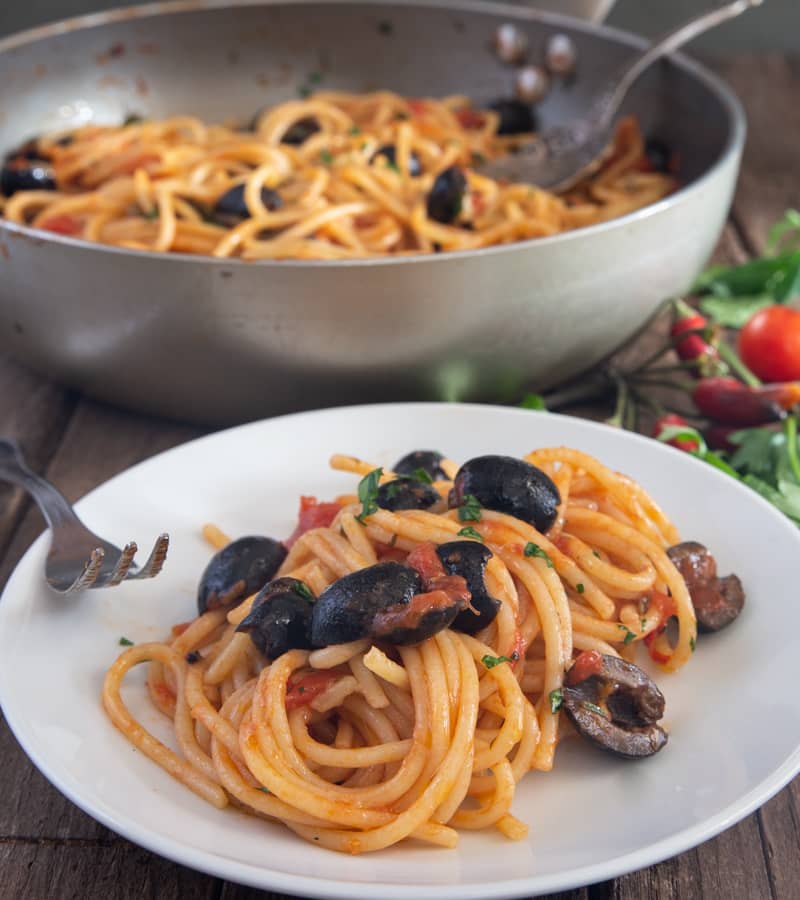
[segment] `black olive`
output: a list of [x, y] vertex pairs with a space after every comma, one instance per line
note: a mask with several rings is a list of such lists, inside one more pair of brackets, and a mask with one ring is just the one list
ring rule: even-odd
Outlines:
[[446, 602], [431, 603], [430, 595], [423, 593], [423, 582], [419, 573], [413, 568], [394, 562], [383, 562], [344, 576], [329, 586], [320, 596], [313, 608], [311, 624], [311, 641], [313, 646], [319, 647], [348, 642], [368, 637], [396, 644], [418, 643], [447, 627], [465, 606], [465, 601], [459, 597], [452, 597], [442, 590], [438, 596]]
[[536, 118], [530, 105], [515, 99], [500, 99], [490, 104], [489, 108], [499, 114], [499, 120], [496, 134], [501, 135], [512, 135], [532, 132], [536, 130]]
[[7, 161], [0, 172], [0, 193], [8, 197], [19, 191], [36, 190], [56, 190], [56, 184], [53, 171], [49, 163], [45, 161], [29, 159], [22, 157], [15, 157]]
[[392, 468], [397, 475], [405, 475], [416, 476], [419, 470], [424, 471], [433, 481], [448, 478], [440, 464], [444, 457], [440, 452], [427, 450], [417, 450], [411, 452], [400, 459]]
[[736, 575], [729, 575], [723, 578], [717, 577], [717, 566], [715, 558], [705, 546], [695, 541], [687, 541], [668, 548], [668, 555], [682, 577], [690, 594], [697, 620], [699, 631], [704, 632], [717, 631], [725, 627], [735, 620], [743, 609], [745, 596], [741, 582]]
[[511, 515], [534, 526], [539, 532], [546, 532], [556, 519], [560, 497], [557, 487], [545, 472], [522, 460], [512, 457], [488, 455], [470, 460], [463, 464], [456, 475], [449, 501], [450, 508], [461, 506], [466, 495], [474, 495], [482, 507]]
[[203, 572], [198, 589], [197, 603], [200, 614], [217, 607], [227, 605], [258, 591], [273, 578], [288, 553], [283, 544], [269, 537], [249, 536], [233, 541], [214, 555]]
[[485, 545], [475, 541], [455, 541], [440, 545], [436, 551], [446, 572], [450, 575], [459, 575], [464, 578], [471, 596], [470, 605], [476, 610], [477, 614], [470, 609], [462, 610], [453, 621], [452, 626], [455, 630], [473, 634], [489, 625], [495, 618], [501, 606], [501, 602], [489, 594], [486, 588], [484, 576], [487, 563], [493, 554]]
[[562, 690], [563, 708], [579, 733], [600, 748], [629, 759], [643, 758], [657, 752], [667, 743], [668, 735], [656, 722], [663, 716], [665, 704], [663, 694], [645, 672], [633, 664], [613, 656], [605, 655], [600, 657], [602, 664], [601, 671], [576, 684], [571, 684], [568, 673], [567, 684]]
[[316, 119], [312, 118], [304, 118], [292, 124], [281, 139], [281, 143], [297, 146], [302, 144], [312, 135], [321, 131], [320, 126]]
[[313, 604], [313, 594], [304, 582], [288, 577], [282, 577], [267, 583], [255, 598], [249, 614], [237, 627], [237, 632], [246, 632], [259, 650], [271, 662], [292, 649], [310, 649], [311, 645], [309, 634]]
[[452, 166], [440, 173], [435, 180], [427, 198], [427, 216], [435, 221], [445, 224], [452, 223], [461, 212], [467, 187], [467, 180], [461, 169], [456, 166]]
[[38, 146], [38, 138], [31, 138], [16, 148], [5, 154], [4, 159], [5, 162], [22, 159], [32, 161], [42, 161], [44, 157]]
[[655, 138], [646, 139], [645, 148], [645, 154], [648, 160], [655, 170], [659, 172], [666, 173], [670, 171], [673, 153], [670, 147], [662, 140]]
[[[396, 149], [394, 145], [384, 145], [373, 153], [372, 161], [379, 157], [384, 157], [391, 167], [397, 168]], [[422, 171], [422, 167], [418, 156], [412, 152], [409, 157], [409, 174], [413, 177], [420, 175]]]
[[377, 502], [379, 507], [390, 511], [420, 509], [427, 509], [436, 504], [440, 499], [439, 493], [430, 485], [410, 477], [401, 477], [382, 484], [378, 489]]
[[[215, 220], [229, 227], [233, 227], [251, 215], [244, 198], [245, 184], [238, 184], [228, 190], [217, 200], [213, 209], [213, 216]], [[261, 201], [270, 212], [281, 208], [283, 202], [279, 193], [263, 186], [261, 192]]]

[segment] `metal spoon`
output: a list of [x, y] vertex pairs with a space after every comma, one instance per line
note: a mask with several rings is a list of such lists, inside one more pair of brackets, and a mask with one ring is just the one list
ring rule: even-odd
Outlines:
[[612, 81], [612, 86], [594, 101], [585, 117], [548, 129], [529, 142], [520, 146], [517, 152], [488, 162], [480, 167], [481, 173], [494, 179], [531, 183], [555, 192], [564, 191], [599, 168], [609, 152], [613, 136], [613, 120], [626, 95], [639, 76], [657, 59], [675, 50], [704, 32], [761, 4], [764, 0], [735, 0], [693, 18], [665, 35], [628, 63]]

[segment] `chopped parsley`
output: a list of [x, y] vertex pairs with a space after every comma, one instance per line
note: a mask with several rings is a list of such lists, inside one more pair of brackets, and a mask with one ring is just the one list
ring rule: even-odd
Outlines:
[[320, 159], [323, 164], [327, 165], [331, 165], [333, 162], [333, 157], [331, 153], [328, 149], [323, 149], [320, 153]]
[[695, 652], [696, 646], [696, 640], [694, 636], [690, 640], [690, 648], [693, 653]]
[[484, 154], [474, 151], [471, 154], [471, 161], [473, 166], [479, 166], [485, 164], [487, 160]]
[[551, 713], [555, 714], [561, 707], [563, 703], [563, 693], [561, 689], [555, 689], [549, 693], [549, 698]]
[[315, 71], [308, 74], [307, 82], [312, 85], [320, 84], [323, 79], [322, 73], [318, 71]]
[[398, 174], [401, 174], [401, 170], [397, 163], [390, 161], [386, 161], [386, 168], [390, 169]]
[[535, 557], [542, 558], [546, 563], [548, 568], [554, 568], [553, 562], [550, 556], [537, 544], [529, 541], [525, 546], [524, 551], [524, 555], [528, 557]]
[[458, 517], [460, 521], [480, 521], [481, 517], [481, 505], [477, 498], [472, 494], [465, 494], [462, 503], [458, 508]]
[[395, 499], [401, 487], [401, 479], [397, 479], [388, 483], [386, 486], [386, 492], [389, 499]]
[[309, 97], [312, 93], [312, 89], [308, 85], [304, 84], [298, 88], [298, 94], [301, 98], [305, 99]]
[[148, 211], [143, 212], [143, 216], [147, 219], [152, 220], [158, 219], [160, 216], [159, 206], [155, 205]]
[[641, 631], [645, 631], [647, 627], [647, 621], [645, 617], [641, 618]]
[[487, 654], [482, 657], [481, 661], [486, 668], [490, 669], [502, 663], [512, 662], [510, 658], [503, 655], [499, 656], [494, 656]]
[[483, 542], [483, 537], [477, 530], [470, 526], [466, 526], [457, 532], [458, 536], [461, 536], [475, 539]]
[[578, 583], [576, 586], [576, 590], [578, 594], [583, 594], [585, 591], [585, 587], [583, 583]]
[[357, 492], [359, 501], [362, 505], [362, 509], [360, 514], [356, 516], [357, 520], [364, 524], [366, 517], [374, 513], [378, 510], [377, 498], [380, 479], [383, 473], [383, 468], [376, 468], [363, 477], [359, 483]]
[[297, 580], [296, 591], [299, 595], [312, 602], [315, 600], [314, 596], [312, 592], [306, 583], [300, 580]]
[[270, 794], [271, 793], [267, 787], [263, 786], [262, 786], [258, 788], [258, 789], [266, 794]]
[[526, 393], [519, 405], [522, 408], [536, 410], [546, 411], [547, 409], [544, 399], [540, 394], [534, 393]]
[[635, 633], [630, 630], [623, 624], [619, 624], [618, 627], [625, 633], [623, 643], [625, 645], [627, 645], [633, 641], [636, 637]]
[[349, 134], [352, 136], [357, 136], [361, 134], [361, 130], [357, 125], [353, 125], [349, 130]]
[[600, 557], [601, 559], [600, 554], [597, 550], [594, 550], [592, 551], [594, 556], [599, 559]]
[[124, 646], [128, 647], [134, 645], [134, 642], [124, 636], [121, 636], [118, 642], [120, 646]]
[[433, 480], [430, 475], [425, 469], [418, 467], [412, 471], [411, 476], [414, 479], [423, 483], [432, 484]]
[[606, 712], [599, 706], [595, 704], [588, 701], [583, 701], [582, 704], [583, 708], [587, 710], [603, 716], [604, 718], [608, 718]]

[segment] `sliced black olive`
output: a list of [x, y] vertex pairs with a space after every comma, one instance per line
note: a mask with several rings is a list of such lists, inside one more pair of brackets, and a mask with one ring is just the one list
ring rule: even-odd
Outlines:
[[416, 450], [404, 456], [392, 467], [394, 472], [399, 475], [417, 476], [419, 470], [424, 471], [433, 481], [448, 478], [440, 464], [444, 457], [440, 452], [427, 450]]
[[696, 541], [687, 541], [669, 548], [667, 553], [683, 578], [689, 591], [697, 619], [699, 630], [703, 632], [713, 632], [725, 627], [736, 619], [744, 606], [745, 596], [741, 582], [735, 574], [721, 578], [717, 577], [717, 565], [713, 556], [705, 546]]
[[473, 495], [484, 508], [509, 514], [532, 525], [541, 532], [546, 532], [552, 525], [556, 518], [560, 497], [557, 487], [545, 472], [522, 460], [512, 457], [488, 455], [471, 459], [463, 464], [456, 475], [449, 501], [450, 508], [461, 506], [466, 495]]
[[247, 536], [233, 541], [214, 555], [204, 571], [199, 584], [197, 600], [200, 614], [217, 607], [228, 605], [258, 591], [273, 578], [288, 553], [283, 544], [269, 537]]
[[310, 635], [310, 626], [313, 607], [313, 594], [304, 582], [288, 577], [283, 577], [267, 582], [255, 598], [249, 614], [235, 630], [248, 633], [255, 646], [271, 661], [292, 649], [307, 649], [311, 648]]
[[690, 591], [691, 597], [697, 620], [699, 632], [711, 632], [717, 631], [732, 623], [742, 611], [745, 599], [744, 591], [740, 580], [734, 573], [723, 578], [717, 578]]
[[461, 611], [453, 621], [452, 626], [455, 630], [473, 634], [489, 625], [495, 618], [502, 603], [487, 592], [484, 578], [486, 566], [493, 553], [488, 547], [476, 541], [455, 541], [440, 545], [436, 551], [446, 572], [450, 575], [459, 575], [464, 578], [471, 596], [470, 605], [477, 613], [468, 608]]
[[422, 641], [449, 625], [466, 603], [463, 599], [450, 597], [445, 591], [436, 591], [432, 594], [423, 593], [423, 579], [415, 569], [395, 562], [383, 562], [344, 576], [329, 586], [314, 604], [311, 623], [311, 640], [314, 647], [343, 643], [368, 637], [397, 644], [410, 644]]
[[435, 180], [427, 198], [427, 215], [435, 221], [445, 224], [451, 224], [461, 212], [467, 187], [467, 180], [462, 170], [456, 166], [452, 166], [440, 173]]
[[301, 145], [311, 136], [321, 130], [319, 124], [315, 118], [304, 118], [292, 124], [281, 139], [281, 143], [297, 146]]
[[659, 172], [666, 173], [670, 171], [673, 154], [672, 150], [667, 143], [656, 138], [646, 139], [645, 146], [645, 155], [654, 169]]
[[530, 105], [515, 99], [498, 99], [489, 105], [489, 108], [499, 114], [499, 120], [496, 134], [501, 135], [512, 135], [532, 132], [536, 130], [536, 118]]
[[645, 672], [633, 664], [613, 656], [597, 654], [602, 664], [599, 672], [575, 684], [568, 683], [562, 690], [562, 706], [580, 734], [602, 749], [630, 759], [641, 758], [655, 754], [667, 743], [668, 735], [657, 723], [663, 715], [665, 706], [663, 694]]
[[[394, 145], [385, 145], [377, 149], [372, 157], [372, 161], [379, 157], [385, 158], [391, 167], [397, 168], [396, 149]], [[422, 171], [422, 167], [418, 156], [412, 152], [409, 157], [409, 174], [413, 177], [420, 175]]]
[[410, 477], [401, 477], [382, 484], [378, 489], [377, 502], [379, 507], [391, 511], [417, 509], [428, 509], [437, 503], [440, 499], [439, 493], [429, 484]]
[[35, 190], [56, 190], [56, 184], [52, 168], [48, 162], [20, 157], [15, 157], [6, 161], [0, 173], [0, 192], [8, 198], [18, 191]]
[[[245, 184], [238, 184], [231, 188], [218, 199], [213, 209], [214, 220], [232, 228], [246, 218], [250, 218], [251, 214], [245, 201]], [[266, 187], [262, 187], [260, 196], [263, 204], [268, 210], [273, 211], [282, 207], [282, 199], [279, 193]]]

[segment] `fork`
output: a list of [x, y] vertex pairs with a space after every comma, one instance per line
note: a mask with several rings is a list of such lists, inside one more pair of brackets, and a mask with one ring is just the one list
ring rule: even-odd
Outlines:
[[694, 17], [654, 42], [645, 50], [635, 55], [616, 76], [609, 89], [599, 95], [583, 117], [548, 129], [521, 146], [515, 152], [479, 165], [480, 174], [494, 179], [535, 184], [541, 188], [558, 193], [565, 191], [596, 171], [610, 152], [614, 117], [630, 89], [645, 69], [662, 56], [677, 49], [704, 32], [761, 4], [764, 0], [733, 0]]
[[13, 440], [0, 438], [0, 478], [24, 488], [35, 500], [51, 530], [51, 545], [45, 562], [45, 577], [51, 588], [64, 595], [88, 588], [112, 587], [126, 580], [152, 578], [161, 571], [167, 554], [169, 536], [163, 532], [157, 539], [150, 555], [141, 568], [135, 566], [132, 561], [138, 549], [136, 542], [128, 542], [122, 550], [90, 531], [81, 521], [65, 498], [53, 485], [30, 470], [17, 443]]

